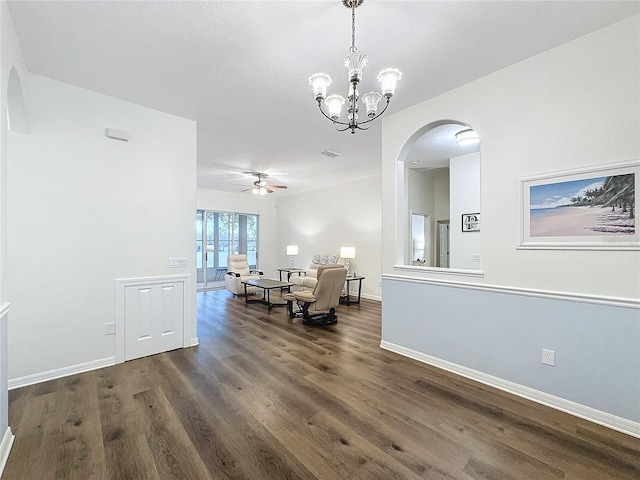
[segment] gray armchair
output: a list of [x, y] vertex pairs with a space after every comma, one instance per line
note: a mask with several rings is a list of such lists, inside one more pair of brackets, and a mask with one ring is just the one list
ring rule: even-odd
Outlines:
[[[241, 254], [237, 255], [229, 255], [227, 261], [227, 271], [225, 275], [225, 288], [235, 295], [244, 295], [244, 287], [241, 282], [253, 279], [259, 279], [263, 278], [263, 272], [259, 270], [253, 270], [249, 267], [246, 254]], [[255, 293], [259, 288], [249, 286], [247, 289], [247, 293]]]
[[303, 318], [303, 323], [312, 326], [328, 326], [337, 323], [337, 317], [334, 310], [338, 306], [341, 294], [346, 280], [347, 270], [341, 265], [332, 264], [320, 266], [317, 273], [317, 282], [312, 291], [298, 291], [286, 294], [282, 297], [287, 301], [290, 318], [296, 317], [297, 313], [294, 309], [293, 304], [294, 300], [300, 307], [300, 312]]

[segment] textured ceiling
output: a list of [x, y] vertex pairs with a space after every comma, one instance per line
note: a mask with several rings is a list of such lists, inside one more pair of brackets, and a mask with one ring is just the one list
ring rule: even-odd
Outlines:
[[[351, 15], [340, 0], [322, 1], [45, 1], [8, 1], [27, 67], [31, 72], [198, 121], [198, 186], [239, 192], [238, 183], [247, 183], [240, 172], [251, 170], [268, 172], [273, 183], [286, 183], [291, 188], [273, 194], [282, 195], [378, 174], [380, 170], [381, 132], [379, 124], [355, 135], [337, 132], [319, 113], [307, 80], [311, 74], [321, 70], [335, 79], [330, 92], [346, 95], [346, 73], [341, 61], [350, 44]], [[375, 76], [378, 70], [393, 65], [404, 72], [388, 112], [395, 112], [565, 42], [639, 12], [639, 1], [383, 1], [367, 0], [356, 10], [356, 46], [370, 57], [360, 92], [376, 89]], [[333, 160], [319, 153], [329, 148], [342, 154]], [[429, 141], [420, 145], [429, 150]]]

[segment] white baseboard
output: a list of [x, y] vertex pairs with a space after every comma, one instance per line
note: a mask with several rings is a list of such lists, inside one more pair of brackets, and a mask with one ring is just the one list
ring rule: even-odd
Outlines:
[[532, 401], [558, 410], [629, 435], [640, 438], [640, 423], [635, 422], [540, 391], [490, 375], [444, 360], [388, 342], [382, 341], [380, 346], [382, 348], [470, 379]]
[[199, 341], [198, 337], [193, 337], [195, 338], [192, 338], [189, 346], [191, 347], [199, 345]]
[[[369, 294], [362, 293], [361, 296], [363, 298], [382, 302], [382, 297], [380, 296]], [[352, 291], [352, 295], [353, 297], [353, 293]]]
[[12, 432], [10, 427], [7, 428], [0, 443], [0, 477], [2, 474], [9, 456], [10, 451], [12, 447], [15, 437]]
[[9, 390], [27, 386], [68, 376], [115, 365], [115, 357], [108, 357], [106, 358], [97, 360], [43, 372], [15, 378], [8, 381], [8, 386]]

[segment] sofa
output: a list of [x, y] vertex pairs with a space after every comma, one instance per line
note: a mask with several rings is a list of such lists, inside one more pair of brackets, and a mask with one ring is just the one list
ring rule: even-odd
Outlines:
[[305, 270], [304, 275], [298, 276], [291, 276], [289, 282], [293, 284], [290, 289], [291, 292], [302, 291], [313, 291], [317, 283], [318, 269], [324, 265], [331, 265], [339, 267], [344, 267], [343, 265], [338, 263], [339, 259], [339, 255], [335, 254], [320, 254], [313, 257], [311, 265]]

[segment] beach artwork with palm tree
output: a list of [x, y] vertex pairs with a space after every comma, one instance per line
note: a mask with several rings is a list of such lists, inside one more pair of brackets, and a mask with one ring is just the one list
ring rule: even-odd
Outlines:
[[630, 173], [621, 175], [605, 176], [530, 186], [529, 199], [530, 237], [597, 236], [624, 236], [635, 235], [635, 173]]

